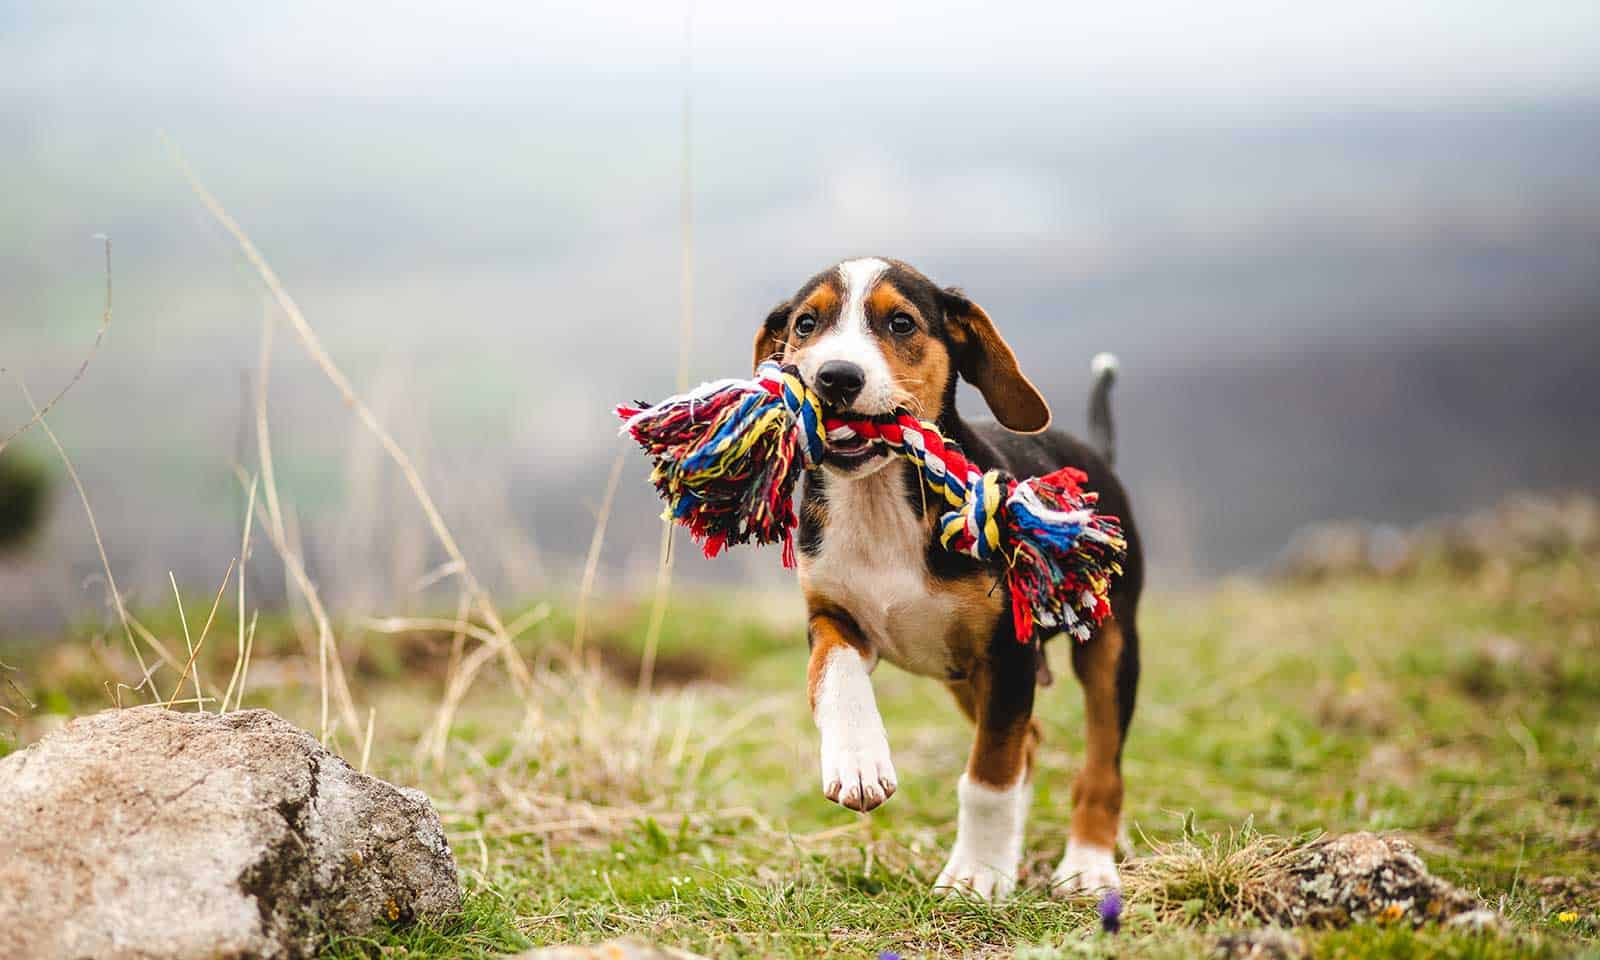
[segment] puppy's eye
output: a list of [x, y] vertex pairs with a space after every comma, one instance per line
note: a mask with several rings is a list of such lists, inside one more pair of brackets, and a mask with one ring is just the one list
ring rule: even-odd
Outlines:
[[794, 333], [799, 337], [803, 338], [808, 336], [815, 330], [817, 323], [815, 317], [808, 314], [799, 317], [794, 320]]
[[889, 331], [898, 336], [906, 336], [916, 331], [916, 321], [907, 313], [897, 313], [889, 318], [888, 325]]

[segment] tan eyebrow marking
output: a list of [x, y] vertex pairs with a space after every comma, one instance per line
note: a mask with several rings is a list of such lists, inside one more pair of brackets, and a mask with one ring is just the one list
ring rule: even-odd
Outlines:
[[912, 304], [891, 282], [886, 280], [879, 283], [868, 296], [866, 302], [870, 315], [874, 317], [885, 317], [897, 312], [906, 312], [916, 317], [917, 312]]
[[801, 303], [801, 308], [808, 308], [815, 312], [819, 320], [826, 320], [838, 309], [840, 299], [838, 292], [829, 284], [821, 284]]

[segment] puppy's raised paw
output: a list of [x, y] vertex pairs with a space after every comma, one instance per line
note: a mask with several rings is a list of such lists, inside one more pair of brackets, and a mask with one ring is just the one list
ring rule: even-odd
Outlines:
[[897, 781], [887, 742], [882, 735], [854, 737], [848, 735], [824, 738], [821, 761], [823, 793], [829, 799], [849, 809], [865, 812], [875, 809], [896, 792]]
[[1069, 843], [1064, 856], [1055, 870], [1052, 881], [1052, 895], [1062, 898], [1095, 894], [1114, 889], [1120, 889], [1120, 878], [1111, 849], [1074, 841]]

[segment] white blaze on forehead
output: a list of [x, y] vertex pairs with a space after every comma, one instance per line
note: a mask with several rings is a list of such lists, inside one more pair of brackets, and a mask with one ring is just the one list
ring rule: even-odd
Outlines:
[[836, 323], [812, 344], [801, 351], [797, 359], [802, 378], [810, 384], [821, 365], [832, 360], [850, 361], [861, 367], [864, 373], [864, 386], [853, 406], [859, 412], [873, 414], [887, 412], [893, 408], [894, 388], [893, 375], [870, 328], [866, 312], [866, 298], [889, 268], [887, 261], [876, 258], [862, 258], [843, 262], [836, 268], [843, 288], [842, 306]]
[[865, 333], [869, 332], [865, 310], [865, 301], [872, 288], [889, 266], [885, 261], [875, 258], [862, 258], [843, 262], [837, 267], [844, 289], [844, 302], [839, 319], [840, 328], [849, 324]]

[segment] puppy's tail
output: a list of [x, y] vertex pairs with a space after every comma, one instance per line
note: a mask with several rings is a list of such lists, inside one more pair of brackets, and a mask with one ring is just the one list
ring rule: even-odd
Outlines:
[[1093, 378], [1089, 406], [1089, 427], [1092, 443], [1108, 464], [1114, 466], [1115, 456], [1115, 435], [1110, 406], [1110, 393], [1119, 369], [1119, 362], [1114, 354], [1103, 352], [1094, 357], [1091, 364]]

